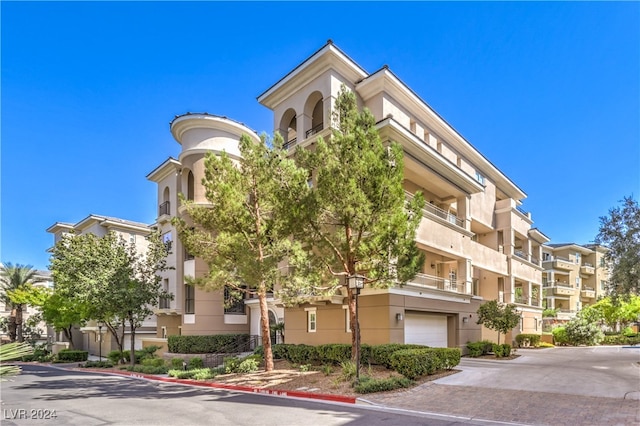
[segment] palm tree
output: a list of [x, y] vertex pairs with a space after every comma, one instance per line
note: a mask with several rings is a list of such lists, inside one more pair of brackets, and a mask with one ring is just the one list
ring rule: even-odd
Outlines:
[[24, 342], [22, 331], [22, 315], [25, 304], [16, 302], [12, 297], [12, 292], [19, 290], [24, 289], [30, 285], [43, 281], [43, 279], [37, 276], [37, 271], [30, 265], [24, 265], [8, 263], [0, 266], [0, 300], [7, 306], [11, 307], [11, 313], [9, 319], [9, 336], [11, 341]]
[[20, 372], [20, 367], [13, 365], [7, 365], [3, 362], [18, 359], [26, 355], [32, 354], [34, 350], [28, 343], [18, 343], [16, 342], [0, 345], [0, 381], [6, 377], [15, 375]]

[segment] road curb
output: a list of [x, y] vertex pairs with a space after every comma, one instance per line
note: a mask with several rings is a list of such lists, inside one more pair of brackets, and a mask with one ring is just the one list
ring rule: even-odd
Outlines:
[[256, 388], [248, 386], [235, 385], [212, 382], [206, 382], [189, 379], [179, 379], [134, 372], [124, 371], [105, 371], [101, 369], [81, 368], [72, 368], [74, 371], [100, 373], [110, 375], [116, 375], [135, 378], [187, 385], [212, 388], [238, 391], [243, 392], [281, 397], [288, 397], [319, 400], [351, 404], [356, 404], [356, 398], [340, 395], [314, 393], [298, 391]]

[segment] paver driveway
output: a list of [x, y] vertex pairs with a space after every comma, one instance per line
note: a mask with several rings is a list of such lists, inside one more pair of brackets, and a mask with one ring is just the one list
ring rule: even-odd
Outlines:
[[519, 350], [520, 357], [510, 361], [480, 360], [464, 358], [458, 368], [461, 372], [404, 392], [365, 398], [370, 402], [391, 407], [428, 412], [435, 412], [480, 419], [536, 425], [640, 425], [640, 348], [625, 348], [617, 347], [554, 348], [533, 350]]

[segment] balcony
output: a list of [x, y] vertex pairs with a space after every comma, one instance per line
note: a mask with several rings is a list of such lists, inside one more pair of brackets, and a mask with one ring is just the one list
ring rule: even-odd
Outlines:
[[171, 307], [171, 301], [173, 297], [170, 295], [166, 296], [161, 296], [159, 299], [159, 309], [170, 309]]
[[580, 273], [583, 274], [588, 275], [592, 275], [595, 273], [595, 269], [594, 266], [588, 263], [584, 263], [580, 268]]
[[305, 134], [305, 138], [308, 138], [313, 135], [319, 133], [322, 129], [323, 131], [323, 124], [321, 123], [308, 130]]
[[548, 283], [544, 288], [551, 289], [554, 295], [569, 296], [575, 295], [576, 289], [567, 283], [561, 282], [557, 282], [553, 283]]
[[167, 222], [170, 218], [170, 201], [166, 201], [159, 205], [158, 212], [158, 222], [160, 223]]
[[588, 287], [583, 287], [581, 291], [581, 297], [586, 298], [590, 298], [592, 299], [596, 297], [596, 293], [594, 288]]
[[442, 278], [425, 274], [418, 274], [407, 283], [413, 286], [434, 289], [460, 294], [471, 294], [467, 290], [466, 283]]
[[283, 144], [283, 149], [287, 150], [291, 148], [292, 146], [296, 144], [297, 140], [297, 138], [295, 137]]
[[[459, 227], [464, 229], [464, 220], [451, 213], [444, 210], [434, 205], [429, 203], [425, 203], [423, 210], [423, 216], [426, 217], [435, 216]], [[408, 201], [413, 198], [413, 194], [405, 191], [405, 197]]]
[[543, 267], [546, 269], [572, 270], [574, 270], [576, 264], [567, 259], [560, 257], [554, 256], [543, 260]]

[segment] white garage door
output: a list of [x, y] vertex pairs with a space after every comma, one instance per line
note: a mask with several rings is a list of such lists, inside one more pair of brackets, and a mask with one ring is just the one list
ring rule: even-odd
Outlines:
[[426, 345], [432, 347], [447, 347], [447, 317], [443, 315], [438, 315], [415, 312], [405, 312], [405, 343], [418, 344]]

